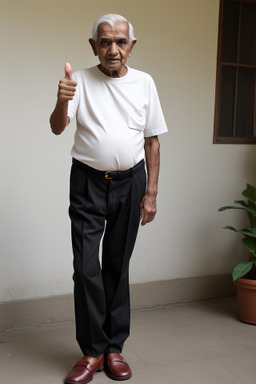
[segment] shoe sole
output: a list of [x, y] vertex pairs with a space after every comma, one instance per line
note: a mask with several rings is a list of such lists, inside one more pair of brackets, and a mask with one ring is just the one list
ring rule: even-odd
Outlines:
[[132, 375], [125, 377], [121, 377], [115, 376], [111, 374], [107, 371], [105, 371], [106, 375], [113, 380], [118, 381], [122, 381], [129, 380], [132, 376]]

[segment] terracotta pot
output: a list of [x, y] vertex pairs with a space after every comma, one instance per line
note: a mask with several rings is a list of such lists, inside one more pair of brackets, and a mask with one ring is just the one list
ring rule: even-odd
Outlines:
[[254, 280], [239, 278], [241, 279], [237, 279], [234, 283], [236, 285], [237, 289], [238, 301], [240, 317], [240, 320], [246, 323], [256, 325], [256, 280]]

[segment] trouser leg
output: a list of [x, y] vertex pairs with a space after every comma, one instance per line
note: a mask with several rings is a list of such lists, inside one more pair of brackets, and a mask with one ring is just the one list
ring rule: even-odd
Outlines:
[[103, 352], [108, 344], [108, 338], [103, 329], [103, 325], [105, 321], [106, 306], [106, 302], [100, 264], [98, 255], [99, 249], [99, 245], [105, 225], [106, 205], [106, 190], [103, 189], [107, 184], [96, 178], [92, 178], [79, 168], [73, 165], [71, 173], [70, 192], [70, 207], [69, 212], [71, 220], [72, 236], [72, 242], [74, 258], [74, 294], [75, 306], [76, 334], [77, 340], [84, 355], [97, 356]]
[[108, 197], [108, 212], [107, 223], [103, 241], [102, 269], [102, 273], [107, 306], [106, 321], [104, 325], [104, 329], [109, 339], [109, 344], [104, 353], [116, 352], [121, 353], [124, 342], [130, 333], [130, 308], [129, 285], [129, 263], [136, 239], [140, 217], [140, 211], [139, 207], [143, 196], [145, 192], [145, 169], [128, 179], [110, 181], [110, 187]]

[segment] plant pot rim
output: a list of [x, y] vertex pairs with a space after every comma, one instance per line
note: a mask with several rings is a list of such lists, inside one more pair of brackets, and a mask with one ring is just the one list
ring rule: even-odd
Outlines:
[[243, 278], [240, 278], [233, 282], [235, 283], [234, 284], [238, 287], [240, 287], [246, 289], [251, 289], [256, 290], [256, 280]]

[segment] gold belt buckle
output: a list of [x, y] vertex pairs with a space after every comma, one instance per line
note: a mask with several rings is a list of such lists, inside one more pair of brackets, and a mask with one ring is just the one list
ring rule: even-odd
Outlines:
[[106, 171], [105, 174], [105, 179], [110, 180], [114, 179], [108, 175], [108, 171]]

